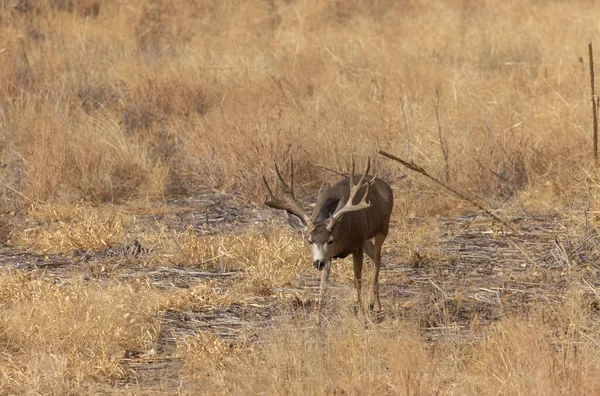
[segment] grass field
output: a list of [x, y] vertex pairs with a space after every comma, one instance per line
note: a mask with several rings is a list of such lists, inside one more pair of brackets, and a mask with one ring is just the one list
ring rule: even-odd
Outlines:
[[[593, 156], [588, 42], [600, 47], [600, 10], [593, 1], [560, 1], [227, 0], [220, 1], [0, 0], [0, 394], [407, 394], [600, 395], [600, 173]], [[381, 286], [383, 316], [365, 319], [355, 315], [351, 263], [343, 259], [334, 264], [331, 288], [320, 324], [314, 318], [319, 273], [312, 268], [309, 250], [281, 214], [264, 207], [263, 173], [271, 179], [274, 160], [289, 170], [289, 157], [295, 160], [298, 195], [307, 208], [322, 187], [349, 169], [351, 154], [361, 166], [371, 156], [377, 174], [391, 184], [396, 195], [391, 230], [384, 247]], [[512, 224], [513, 230], [485, 216], [468, 202], [378, 154], [380, 149], [411, 161]]]

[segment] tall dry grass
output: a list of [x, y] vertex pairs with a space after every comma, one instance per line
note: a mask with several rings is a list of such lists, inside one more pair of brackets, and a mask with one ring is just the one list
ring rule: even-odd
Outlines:
[[428, 334], [422, 334], [418, 326], [402, 320], [377, 324], [368, 324], [342, 311], [319, 327], [299, 314], [296, 319], [290, 319], [259, 335], [259, 341], [249, 345], [241, 344], [233, 346], [203, 333], [182, 346], [186, 364], [186, 372], [196, 386], [192, 388], [210, 394], [358, 394], [391, 394], [414, 395], [422, 394], [499, 395], [527, 394], [532, 395], [595, 394], [600, 391], [600, 349], [597, 324], [589, 320], [590, 310], [597, 312], [599, 302], [595, 293], [574, 290], [560, 303], [534, 305], [527, 317], [509, 314], [490, 327], [462, 335], [450, 332], [433, 343], [423, 342]]
[[[439, 121], [448, 145], [448, 163], [452, 182], [498, 205], [521, 190], [557, 203], [581, 195], [582, 170], [589, 168], [590, 115], [586, 65], [581, 62], [588, 41], [598, 36], [594, 28], [598, 12], [589, 2], [543, 4], [535, 2], [431, 2], [355, 1], [241, 2], [227, 1], [194, 3], [156, 0], [140, 3], [102, 1], [34, 3], [25, 0], [7, 3], [1, 10], [3, 43], [0, 58], [0, 83], [4, 196], [7, 203], [41, 200], [64, 202], [84, 200], [117, 202], [136, 197], [153, 198], [190, 193], [202, 186], [236, 192], [251, 201], [261, 194], [260, 176], [274, 160], [285, 160], [290, 152], [298, 162], [299, 178], [303, 184], [321, 177], [311, 163], [342, 169], [347, 165], [350, 151], [363, 158], [381, 148], [406, 156], [406, 131], [399, 100], [403, 100], [414, 158], [436, 174], [446, 165], [440, 144], [433, 100], [440, 89]], [[393, 164], [378, 159], [379, 171], [392, 179], [402, 172]], [[406, 194], [419, 193], [403, 184]]]

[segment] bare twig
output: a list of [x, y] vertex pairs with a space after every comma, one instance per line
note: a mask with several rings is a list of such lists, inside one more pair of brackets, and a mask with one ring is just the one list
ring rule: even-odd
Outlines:
[[4, 184], [6, 188], [19, 195], [26, 199], [30, 202], [33, 202], [33, 200], [19, 191], [13, 188], [9, 185], [6, 183], [2, 183]]
[[564, 245], [556, 236], [554, 242], [556, 250], [561, 259], [566, 263], [569, 270], [571, 269], [572, 265], [570, 260], [569, 255]]
[[532, 265], [539, 269], [546, 274], [548, 274], [548, 270], [547, 270], [542, 267], [535, 261], [533, 259], [525, 250], [515, 239], [511, 240], [511, 241], [513, 245]]
[[510, 180], [498, 173], [486, 166], [481, 163], [477, 158], [473, 158], [474, 161], [482, 168], [488, 171], [500, 179], [506, 182], [510, 183]]
[[411, 161], [413, 160], [413, 156], [411, 146], [410, 137], [409, 126], [406, 115], [403, 102], [401, 97], [400, 102], [400, 104], [406, 133], [407, 149], [407, 153], [410, 160]]
[[487, 120], [483, 111], [473, 96], [471, 94], [471, 98], [475, 103], [479, 109], [481, 117], [482, 117], [482, 121], [487, 131], [496, 144], [499, 146], [502, 152], [506, 158], [511, 167], [514, 173], [515, 168], [516, 168], [510, 156], [504, 146], [500, 142], [497, 136], [491, 127]]
[[312, 166], [326, 171], [331, 172], [337, 175], [343, 176], [345, 177], [349, 175], [349, 174], [344, 172], [340, 170], [337, 170], [320, 165], [316, 164], [312, 164]]
[[595, 295], [600, 299], [600, 295], [597, 291], [587, 280], [583, 279], [582, 279], [584, 283], [588, 286]]
[[518, 233], [515, 227], [511, 223], [506, 220], [501, 218], [495, 214], [478, 202], [468, 197], [463, 193], [448, 185], [440, 181], [436, 178], [432, 176], [421, 167], [413, 162], [408, 162], [396, 156], [380, 150], [378, 153], [401, 164], [407, 168], [423, 175], [454, 194], [460, 198], [470, 203], [491, 217], [510, 228], [513, 232]]
[[593, 65], [593, 52], [592, 41], [589, 44], [589, 57], [590, 75], [591, 97], [592, 105], [593, 127], [593, 142], [594, 158], [597, 165], [598, 162], [598, 123], [597, 118], [598, 104], [598, 100], [595, 96], [594, 66]]
[[436, 100], [433, 102], [435, 110], [438, 129], [439, 140], [441, 149], [444, 157], [445, 164], [444, 168], [445, 174], [445, 181], [448, 182], [450, 181], [449, 168], [448, 159], [449, 161], [449, 152], [447, 140], [443, 137], [442, 133], [442, 129], [439, 116], [439, 104], [440, 100], [439, 87], [436, 87]]
[[508, 162], [512, 164], [512, 161], [509, 155], [504, 147], [500, 142], [496, 135], [493, 131], [491, 127], [488, 123], [483, 113], [481, 113], [482, 119], [485, 126], [488, 132], [492, 138], [497, 144], [499, 146], [503, 153], [506, 157], [508, 161]]
[[431, 279], [429, 278], [428, 280], [431, 285], [441, 293], [444, 297], [445, 298], [447, 298], [447, 293]]

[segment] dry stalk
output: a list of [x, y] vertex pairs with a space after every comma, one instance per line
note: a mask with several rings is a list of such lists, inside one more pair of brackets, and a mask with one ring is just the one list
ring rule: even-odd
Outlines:
[[504, 147], [500, 142], [496, 135], [487, 121], [482, 111], [481, 113], [482, 119], [485, 127], [492, 138], [497, 144], [500, 148], [510, 164], [513, 165], [513, 169], [514, 168], [514, 164], [512, 164], [512, 161], [508, 153]]
[[598, 105], [599, 101], [595, 96], [595, 84], [594, 77], [593, 56], [593, 52], [592, 41], [589, 44], [589, 55], [590, 75], [591, 97], [592, 105], [593, 127], [593, 142], [594, 158], [597, 165], [598, 162], [598, 124], [597, 117]]
[[404, 106], [402, 99], [400, 99], [400, 105], [402, 113], [405, 129], [406, 133], [407, 151], [409, 158], [412, 162], [413, 158], [411, 146], [410, 137], [409, 127], [405, 111]]
[[[439, 87], [436, 87], [436, 100], [433, 102], [435, 110], [438, 129], [439, 140], [441, 149], [444, 157], [445, 164], [444, 168], [445, 174], [445, 181], [448, 182], [450, 181], [449, 166], [449, 152], [447, 140], [443, 137], [441, 125], [439, 115], [439, 104], [440, 100]], [[412, 156], [411, 159], [412, 162]]]
[[[513, 179], [516, 173], [516, 164], [511, 158], [507, 151], [500, 141], [487, 120], [483, 111], [473, 96], [474, 95], [470, 95], [473, 101], [479, 109], [482, 119], [484, 125], [488, 133], [492, 139], [498, 146], [506, 158], [512, 172], [511, 175], [511, 179]], [[512, 183], [512, 180], [508, 180], [504, 178], [502, 178], [506, 181]]]
[[432, 176], [423, 168], [412, 162], [408, 162], [398, 157], [379, 149], [378, 153], [401, 164], [412, 171], [419, 173], [433, 181], [437, 184], [443, 187], [460, 198], [470, 203], [494, 219], [505, 225], [518, 235], [518, 232], [516, 228], [509, 222], [493, 213], [483, 205], [461, 192]]
[[317, 164], [310, 164], [315, 167], [335, 174], [341, 176], [348, 176], [348, 173], [338, 170], [324, 166]]

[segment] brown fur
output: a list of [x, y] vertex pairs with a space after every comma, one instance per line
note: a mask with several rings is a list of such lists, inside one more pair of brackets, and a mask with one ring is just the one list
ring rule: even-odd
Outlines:
[[[370, 204], [369, 208], [344, 214], [342, 218], [335, 224], [331, 232], [327, 228], [327, 224], [332, 214], [347, 202], [350, 192], [349, 178], [345, 178], [324, 191], [319, 197], [315, 206], [312, 217], [313, 228], [310, 232], [309, 242], [320, 244], [326, 243], [333, 235], [333, 242], [329, 248], [325, 263], [321, 280], [321, 300], [323, 299], [330, 270], [329, 260], [336, 258], [343, 258], [351, 254], [353, 255], [355, 282], [359, 307], [362, 310], [361, 299], [361, 281], [363, 257], [363, 253], [367, 254], [374, 263], [375, 271], [373, 279], [370, 309], [382, 310], [378, 290], [378, 276], [381, 264], [381, 247], [387, 236], [393, 205], [393, 193], [391, 187], [381, 179], [375, 178], [372, 182], [367, 200]], [[353, 203], [357, 205], [365, 193], [366, 187], [363, 187], [354, 198]], [[354, 184], [359, 182], [361, 176], [354, 176]]]

